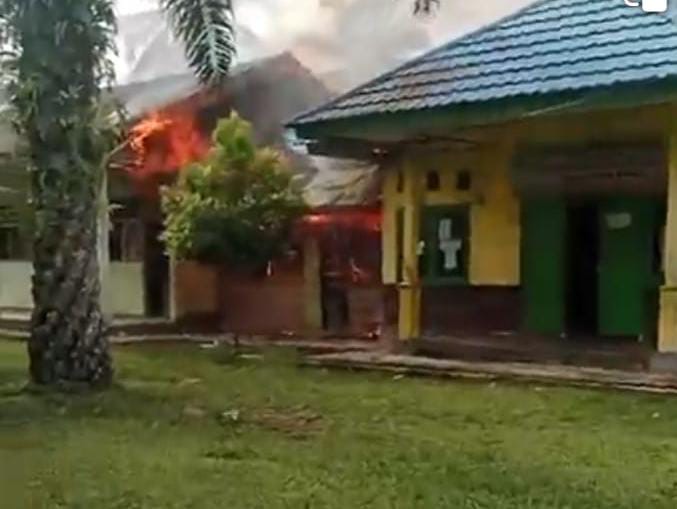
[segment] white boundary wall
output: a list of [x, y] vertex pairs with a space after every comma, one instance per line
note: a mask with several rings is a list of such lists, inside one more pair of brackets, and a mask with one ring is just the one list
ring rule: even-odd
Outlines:
[[[145, 312], [145, 300], [143, 262], [110, 262], [110, 276], [104, 288], [107, 312], [114, 315], [143, 316]], [[33, 271], [31, 261], [0, 261], [0, 308], [11, 309], [32, 309], [31, 280]]]

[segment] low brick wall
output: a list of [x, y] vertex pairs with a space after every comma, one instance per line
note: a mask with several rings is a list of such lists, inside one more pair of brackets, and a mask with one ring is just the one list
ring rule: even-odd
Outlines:
[[217, 329], [220, 315], [220, 300], [221, 272], [219, 268], [215, 266], [206, 265], [195, 262], [178, 262], [174, 268], [173, 280], [174, 288], [174, 311], [177, 322], [184, 325], [192, 330]]
[[[309, 330], [306, 313], [308, 292], [302, 266], [298, 262], [291, 265], [277, 265], [271, 276], [228, 273], [225, 269], [193, 262], [178, 262], [174, 269], [174, 308], [177, 322], [186, 329], [194, 330], [217, 329], [221, 331], [245, 334], [271, 334], [292, 333], [300, 335], [322, 333], [317, 330]], [[356, 336], [363, 336], [382, 328], [384, 313], [384, 288], [379, 285], [349, 287], [346, 291], [349, 321], [348, 328], [344, 333]]]
[[222, 281], [221, 296], [221, 329], [226, 332], [258, 334], [302, 333], [305, 328], [304, 299], [305, 299], [303, 274], [299, 271], [282, 271], [269, 277], [234, 275], [226, 275]]
[[488, 287], [452, 286], [450, 287], [424, 287], [422, 295], [422, 330], [424, 335], [445, 335], [486, 334], [496, 332], [518, 331], [520, 327], [521, 317], [521, 297], [518, 287]]

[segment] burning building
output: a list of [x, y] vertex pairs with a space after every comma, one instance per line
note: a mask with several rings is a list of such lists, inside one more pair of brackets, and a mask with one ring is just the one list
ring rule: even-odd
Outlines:
[[[311, 157], [292, 149], [283, 126], [284, 120], [329, 98], [331, 93], [289, 53], [277, 56], [235, 67], [228, 81], [213, 89], [201, 88], [190, 73], [129, 83], [115, 88], [114, 95], [127, 109], [129, 122], [127, 146], [108, 173], [109, 235], [102, 239], [102, 253], [110, 258], [104, 278], [104, 305], [112, 315], [130, 317], [182, 318], [188, 316], [221, 316], [225, 307], [249, 306], [252, 311], [265, 291], [279, 304], [279, 316], [286, 318], [295, 314], [284, 311], [285, 302], [296, 302], [300, 318], [295, 322], [271, 321], [266, 332], [303, 328], [304, 317], [312, 315], [316, 328], [341, 322], [332, 310], [345, 308], [346, 296], [337, 299], [343, 304], [322, 304], [328, 279], [337, 272], [336, 266], [323, 260], [338, 248], [329, 241], [331, 231], [345, 230], [345, 224], [328, 220], [329, 209], [320, 209], [298, 228], [297, 256], [273, 262], [266, 281], [248, 282], [243, 286], [224, 284], [220, 274], [204, 267], [171, 264], [159, 239], [162, 225], [158, 190], [161, 185], [172, 182], [180, 168], [203, 157], [209, 149], [211, 132], [219, 119], [235, 111], [252, 124], [255, 141], [274, 146], [283, 152], [308, 190], [309, 203], [315, 206], [327, 205], [336, 210], [360, 200], [379, 187], [372, 185], [375, 173], [368, 167]], [[3, 173], [0, 190], [0, 234], [0, 310], [25, 313], [32, 305], [30, 293], [30, 227], [20, 221], [20, 208], [25, 207], [27, 183], [25, 172], [20, 169]], [[225, 314], [222, 324], [226, 329], [253, 327], [243, 319], [251, 311], [241, 310]], [[311, 244], [317, 256], [317, 271], [308, 274], [304, 247]], [[359, 269], [378, 277], [378, 263], [371, 269]], [[308, 302], [314, 303], [315, 311], [305, 311]], [[337, 271], [353, 270], [346, 266]], [[363, 264], [355, 258], [353, 265]]]
[[171, 183], [180, 169], [205, 156], [210, 147], [210, 135], [218, 120], [235, 111], [252, 123], [256, 142], [277, 146], [295, 159], [307, 179], [312, 176], [312, 167], [307, 160], [292, 153], [285, 146], [282, 122], [291, 112], [310, 107], [330, 95], [324, 87], [288, 53], [274, 57], [234, 68], [231, 79], [217, 88], [208, 89], [199, 86], [190, 75], [164, 77], [141, 83], [132, 83], [115, 89], [116, 96], [126, 107], [130, 117], [128, 148], [109, 176], [110, 182], [109, 198], [112, 205], [110, 247], [112, 261], [140, 264], [143, 277], [138, 279], [138, 294], [144, 295], [144, 314], [154, 316], [169, 316], [171, 312], [170, 264], [158, 239], [162, 226], [159, 198], [160, 185]]
[[[329, 91], [289, 53], [236, 68], [227, 82], [214, 89], [201, 88], [187, 75], [127, 85], [116, 90], [117, 97], [126, 105], [131, 117], [127, 152], [110, 176], [110, 201], [114, 204], [111, 222], [110, 250], [113, 261], [140, 264], [142, 277], [136, 281], [146, 315], [185, 318], [219, 318], [222, 327], [227, 330], [274, 333], [286, 330], [326, 329], [338, 334], [377, 330], [380, 276], [380, 210], [378, 206], [379, 190], [375, 171], [371, 166], [349, 161], [311, 157], [295, 146], [282, 125], [285, 119], [330, 97]], [[306, 197], [314, 211], [298, 225], [294, 239], [296, 250], [289, 259], [272, 261], [267, 279], [256, 280], [229, 273], [227, 282], [223, 282], [224, 267], [213, 270], [184, 263], [172, 268], [158, 239], [162, 226], [159, 199], [159, 186], [172, 182], [180, 169], [206, 155], [210, 147], [210, 135], [218, 120], [229, 115], [234, 110], [252, 124], [255, 142], [276, 147], [292, 162], [291, 166], [306, 189]], [[281, 312], [269, 314], [268, 323], [262, 323], [256, 310], [263, 297]], [[315, 274], [308, 271], [308, 263], [316, 265]]]

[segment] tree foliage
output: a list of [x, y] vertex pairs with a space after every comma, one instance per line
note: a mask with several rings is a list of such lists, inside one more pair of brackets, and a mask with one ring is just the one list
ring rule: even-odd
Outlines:
[[292, 176], [279, 153], [269, 148], [257, 148], [252, 141], [251, 125], [234, 114], [230, 118], [221, 120], [213, 134], [214, 147], [205, 161], [191, 165], [182, 170], [176, 184], [163, 190], [163, 210], [166, 216], [164, 238], [170, 251], [180, 259], [193, 259], [255, 269], [260, 268], [284, 250], [293, 222], [305, 210], [300, 190], [292, 183]]

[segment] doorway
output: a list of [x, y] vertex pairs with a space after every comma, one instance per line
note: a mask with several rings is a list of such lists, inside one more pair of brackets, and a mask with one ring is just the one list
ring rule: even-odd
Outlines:
[[160, 224], [152, 223], [146, 225], [145, 238], [145, 248], [144, 267], [146, 302], [146, 313], [148, 317], [157, 318], [167, 318], [169, 314], [169, 259], [165, 252], [164, 246], [160, 239], [162, 228]]
[[539, 334], [558, 335], [565, 334], [582, 337], [598, 336], [615, 338], [626, 337], [643, 337], [651, 332], [653, 318], [657, 312], [657, 290], [660, 285], [660, 247], [659, 201], [650, 197], [604, 197], [593, 200], [565, 198], [530, 200], [523, 207], [522, 263], [523, 291], [525, 306], [525, 329]]
[[600, 243], [599, 208], [593, 201], [567, 203], [566, 249], [565, 324], [567, 334], [584, 335], [596, 335], [599, 327], [598, 312], [599, 280], [598, 275]]

